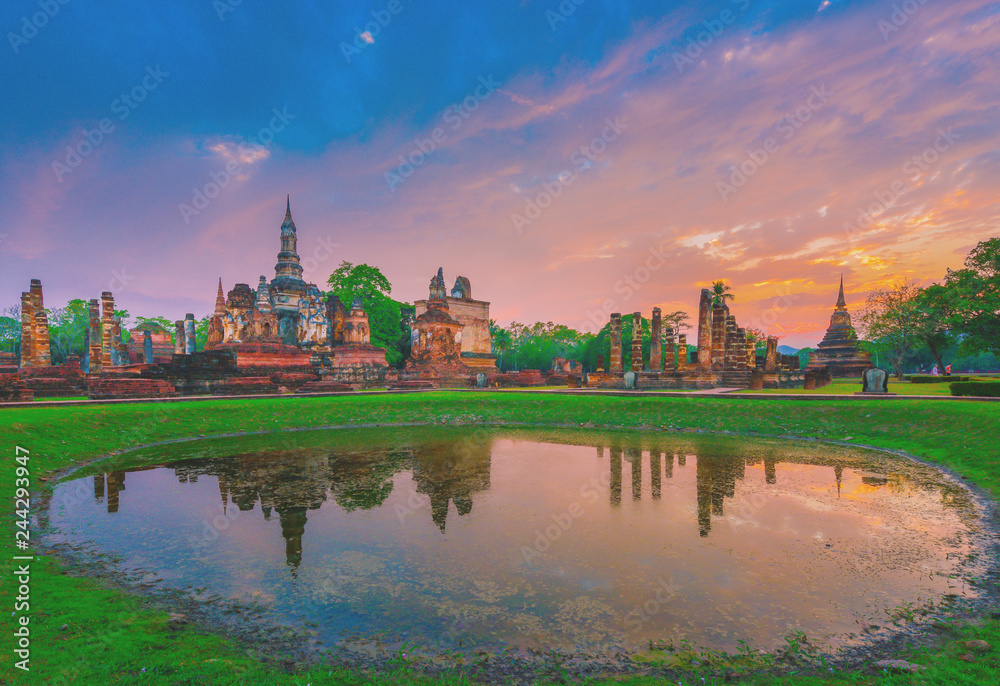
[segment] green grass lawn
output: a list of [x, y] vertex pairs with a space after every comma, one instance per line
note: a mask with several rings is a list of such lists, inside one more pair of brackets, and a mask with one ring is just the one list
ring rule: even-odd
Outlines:
[[[765, 389], [761, 391], [736, 391], [740, 393], [793, 394], [825, 395], [836, 394], [852, 395], [862, 389], [860, 381], [849, 379], [835, 379], [830, 385], [817, 389], [807, 390], [803, 388], [781, 389]], [[927, 384], [914, 384], [907, 381], [901, 382], [891, 378], [888, 387], [889, 392], [901, 395], [919, 395], [950, 396], [949, 383]]]
[[[1000, 494], [997, 436], [1000, 431], [1000, 404], [925, 400], [896, 403], [868, 399], [855, 402], [782, 400], [744, 401], [711, 398], [570, 396], [533, 393], [436, 393], [269, 399], [0, 409], [0, 427], [7, 463], [0, 480], [9, 504], [14, 491], [15, 445], [30, 450], [32, 486], [51, 487], [44, 479], [68, 465], [142, 444], [193, 436], [209, 436], [238, 431], [271, 431], [294, 427], [429, 422], [472, 425], [483, 423], [586, 425], [654, 430], [701, 430], [836, 440], [904, 451], [949, 466], [996, 496]], [[0, 683], [53, 684], [274, 684], [291, 685], [349, 683], [463, 683], [462, 672], [438, 680], [415, 676], [400, 659], [393, 672], [370, 678], [329, 667], [294, 675], [249, 654], [247, 647], [193, 625], [170, 628], [166, 613], [153, 609], [147, 600], [103, 587], [98, 580], [78, 576], [50, 558], [34, 562], [31, 583], [32, 672], [13, 669], [13, 617], [3, 612], [6, 647], [0, 659]], [[893, 655], [928, 666], [918, 675], [891, 675], [809, 669], [779, 677], [741, 674], [738, 662], [728, 662], [735, 682], [751, 684], [1000, 684], [1000, 622], [988, 614], [947, 628], [936, 646]], [[707, 655], [687, 672], [671, 678], [617, 678], [593, 683], [656, 684], [723, 684], [718, 656]], [[971, 663], [958, 658], [968, 652], [959, 641], [983, 638], [998, 649], [977, 655]], [[1, 607], [13, 609], [16, 587], [9, 572], [0, 587]], [[0, 516], [7, 526], [7, 560], [13, 555], [13, 508], [9, 507]]]

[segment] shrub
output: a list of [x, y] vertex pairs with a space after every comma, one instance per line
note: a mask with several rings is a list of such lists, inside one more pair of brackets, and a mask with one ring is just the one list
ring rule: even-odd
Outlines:
[[996, 381], [969, 381], [965, 382], [955, 382], [950, 385], [950, 391], [952, 396], [1000, 397], [1000, 382]]
[[949, 382], [966, 382], [970, 380], [970, 377], [966, 376], [947, 376], [943, 375], [939, 376], [927, 375], [912, 375], [907, 378], [911, 383], [918, 384], [944, 383]]

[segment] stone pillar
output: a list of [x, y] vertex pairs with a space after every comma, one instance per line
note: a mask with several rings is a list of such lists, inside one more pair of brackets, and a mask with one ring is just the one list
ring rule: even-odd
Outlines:
[[745, 372], [748, 368], [747, 357], [747, 341], [746, 330], [743, 328], [738, 328], [734, 346], [735, 368]]
[[89, 302], [89, 320], [90, 318], [88, 343], [89, 347], [89, 373], [94, 374], [99, 374], [102, 370], [102, 349], [100, 307], [98, 299], [91, 299]]
[[778, 337], [769, 336], [766, 343], [765, 372], [776, 372], [780, 370], [781, 360], [778, 351]]
[[43, 307], [35, 310], [35, 354], [36, 366], [51, 366], [51, 362], [49, 334], [47, 315]]
[[144, 362], [147, 364], [153, 364], [153, 347], [151, 333], [148, 329], [143, 331], [143, 342]]
[[175, 323], [174, 352], [175, 355], [181, 355], [185, 354], [185, 343], [184, 320], [177, 320]]
[[89, 373], [90, 347], [90, 330], [88, 325], [88, 328], [84, 330], [84, 341], [83, 356], [81, 362], [81, 371], [85, 374]]
[[612, 313], [610, 316], [610, 351], [609, 372], [613, 374], [623, 374], [622, 351], [621, 326], [621, 313]]
[[653, 308], [651, 323], [651, 340], [650, 363], [650, 372], [659, 373], [662, 369], [662, 353], [661, 330], [661, 308]]
[[757, 367], [756, 360], [756, 341], [747, 337], [746, 344], [747, 364], [749, 369], [753, 369]]
[[745, 346], [741, 348], [738, 344], [738, 326], [734, 315], [728, 314], [725, 319], [726, 323], [725, 332], [724, 369], [736, 371], [739, 367], [739, 357], [744, 356]]
[[673, 371], [677, 369], [677, 365], [675, 351], [675, 337], [673, 328], [668, 325], [663, 332], [663, 343], [665, 347], [665, 362], [664, 366], [666, 370]]
[[22, 292], [21, 297], [21, 343], [20, 354], [21, 368], [29, 368], [34, 366], [35, 349], [33, 332], [35, 323], [34, 310], [30, 292]]
[[187, 313], [184, 322], [184, 332], [185, 354], [193, 354], [196, 350], [195, 327], [195, 321], [193, 313]]
[[688, 347], [686, 334], [679, 334], [678, 339], [678, 350], [677, 354], [678, 360], [678, 367], [681, 369], [685, 369], [688, 365]]
[[633, 316], [632, 357], [631, 370], [636, 373], [643, 371], [642, 339], [641, 312], [634, 312]]
[[111, 353], [113, 338], [112, 333], [113, 329], [114, 311], [114, 300], [112, 292], [103, 292], [101, 297], [102, 303], [102, 318], [101, 325], [102, 331], [101, 362], [102, 370], [108, 369], [112, 366]]
[[709, 371], [711, 367], [712, 329], [711, 291], [707, 289], [702, 289], [699, 308], [698, 351], [698, 369], [702, 371]]
[[49, 341], [48, 321], [44, 306], [41, 282], [37, 279], [32, 279], [30, 283], [30, 294], [33, 310], [32, 334], [33, 354], [33, 366], [51, 366], [51, 361]]
[[[723, 304], [713, 304], [711, 319], [712, 324], [711, 335], [711, 369], [714, 371], [724, 371], [725, 367], [725, 358], [727, 327], [728, 308]], [[701, 355], [699, 351], [699, 360]]]

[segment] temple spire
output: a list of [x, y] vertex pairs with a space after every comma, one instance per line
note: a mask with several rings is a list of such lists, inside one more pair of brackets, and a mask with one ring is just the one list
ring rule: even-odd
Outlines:
[[215, 316], [224, 316], [226, 312], [226, 304], [221, 277], [219, 279], [215, 311]]
[[844, 291], [844, 286], [843, 275], [841, 275], [840, 287], [838, 299], [837, 304], [837, 309], [846, 309], [846, 301]]
[[288, 220], [291, 220], [290, 205], [290, 194], [287, 194], [286, 197], [286, 217], [284, 217]]

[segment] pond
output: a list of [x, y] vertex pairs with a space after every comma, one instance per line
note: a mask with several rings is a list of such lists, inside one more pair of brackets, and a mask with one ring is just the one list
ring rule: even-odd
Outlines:
[[742, 643], [769, 651], [797, 632], [830, 647], [858, 644], [871, 630], [955, 597], [976, 595], [963, 579], [977, 573], [981, 537], [976, 504], [968, 490], [930, 467], [875, 451], [799, 442], [632, 432], [498, 430], [412, 427], [301, 432], [190, 442], [147, 449], [114, 462], [77, 471], [55, 489], [48, 521], [56, 541], [107, 553], [124, 570], [144, 570], [161, 585], [203, 597], [252, 604], [264, 623], [310, 627], [318, 647], [365, 651], [375, 644], [414, 647], [426, 651], [550, 651], [581, 656], [683, 643], [735, 652]]

